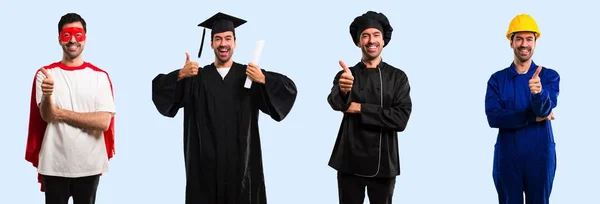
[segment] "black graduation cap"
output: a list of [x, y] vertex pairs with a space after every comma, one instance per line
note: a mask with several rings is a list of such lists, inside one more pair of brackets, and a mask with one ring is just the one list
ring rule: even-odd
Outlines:
[[214, 34], [229, 31], [233, 31], [235, 36], [235, 29], [248, 21], [223, 13], [219, 12], [197, 26], [204, 27], [203, 31], [201, 44], [200, 49], [198, 54], [198, 58], [200, 58], [203, 47], [206, 29], [211, 29], [211, 40]]

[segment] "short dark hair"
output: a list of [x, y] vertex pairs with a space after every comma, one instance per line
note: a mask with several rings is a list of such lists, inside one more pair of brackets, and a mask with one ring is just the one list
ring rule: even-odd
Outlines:
[[75, 13], [68, 13], [64, 15], [63, 15], [60, 20], [58, 24], [58, 30], [59, 34], [60, 32], [63, 28], [64, 25], [71, 23], [80, 22], [82, 25], [85, 32], [87, 32], [86, 23], [85, 21], [79, 14]]
[[[511, 42], [515, 40], [514, 39], [516, 35], [517, 32], [513, 32], [512, 34], [511, 32], [510, 39]], [[534, 41], [537, 41], [537, 34], [536, 32], [532, 32], [530, 33], [534, 34], [535, 38], [534, 36]]]

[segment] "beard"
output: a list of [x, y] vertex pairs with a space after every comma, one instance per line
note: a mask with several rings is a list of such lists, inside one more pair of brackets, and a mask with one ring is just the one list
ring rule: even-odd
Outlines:
[[[521, 46], [523, 47], [519, 47], [512, 50], [514, 50], [514, 54], [519, 62], [525, 62], [531, 59], [532, 55], [533, 55], [533, 51], [532, 51], [531, 47], [527, 47]], [[522, 50], [523, 51], [527, 53], [524, 55], [521, 54]]]
[[[230, 46], [220, 46], [213, 50], [218, 61], [222, 63], [228, 62], [231, 58], [233, 54], [233, 51]], [[225, 52], [223, 56], [221, 51]]]
[[[65, 44], [62, 46], [63, 52], [69, 59], [74, 59], [80, 56], [83, 50], [82, 45], [76, 42], [70, 42], [66, 44]], [[70, 48], [71, 46], [75, 46], [76, 47], [74, 51], [69, 50], [69, 46]]]
[[[367, 60], [371, 60], [375, 59], [380, 56], [380, 55], [382, 51], [381, 47], [380, 47], [379, 43], [369, 43], [361, 47], [362, 52], [365, 59]], [[373, 52], [369, 52], [368, 49], [368, 48], [372, 46], [375, 46], [377, 50], [378, 51]]]

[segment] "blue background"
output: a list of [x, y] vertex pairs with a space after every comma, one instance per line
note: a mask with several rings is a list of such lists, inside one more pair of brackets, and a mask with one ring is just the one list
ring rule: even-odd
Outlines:
[[[337, 203], [336, 171], [327, 166], [342, 115], [331, 110], [326, 101], [335, 73], [341, 70], [337, 60], [344, 60], [348, 65], [355, 64], [361, 56], [360, 50], [352, 44], [347, 28], [352, 20], [368, 10], [386, 13], [395, 30], [391, 42], [383, 51], [383, 60], [407, 72], [412, 87], [413, 113], [406, 131], [399, 135], [402, 174], [398, 177], [394, 198], [394, 203], [498, 203], [491, 175], [494, 144], [497, 130], [488, 127], [484, 111], [484, 97], [488, 78], [493, 72], [508, 67], [514, 57], [505, 33], [511, 18], [520, 13], [529, 13], [538, 21], [542, 34], [533, 58], [536, 63], [557, 70], [561, 76], [561, 91], [553, 122], [558, 158], [558, 166], [551, 203], [598, 203], [597, 193], [600, 180], [598, 163], [600, 135], [596, 130], [600, 113], [597, 94], [599, 30], [594, 19], [599, 19], [598, 4], [591, 1], [477, 1], [473, 0], [371, 1], [218, 1], [82, 1], [71, 3], [52, 1], [5, 0], [0, 3], [1, 55], [5, 77], [0, 81], [3, 95], [2, 140], [0, 150], [0, 203], [43, 203], [43, 196], [36, 181], [36, 171], [24, 158], [31, 84], [35, 71], [42, 66], [61, 59], [62, 52], [57, 41], [57, 24], [61, 16], [68, 12], [78, 12], [88, 22], [88, 37], [84, 58], [110, 73], [116, 93], [116, 156], [111, 162], [110, 172], [102, 176], [96, 203], [183, 203], [185, 182], [182, 137], [182, 113], [173, 119], [162, 117], [155, 109], [151, 99], [151, 80], [159, 73], [166, 73], [183, 66], [186, 51], [195, 57], [199, 47], [202, 30], [196, 25], [219, 11], [247, 19], [248, 23], [237, 29], [238, 41], [233, 60], [243, 63], [250, 62], [257, 39], [266, 41], [260, 64], [261, 68], [286, 74], [296, 82], [299, 92], [295, 107], [283, 122], [277, 123], [262, 115], [260, 120], [268, 201], [275, 204]], [[213, 62], [213, 55], [209, 46], [205, 46], [203, 58], [194, 60], [203, 65]]]

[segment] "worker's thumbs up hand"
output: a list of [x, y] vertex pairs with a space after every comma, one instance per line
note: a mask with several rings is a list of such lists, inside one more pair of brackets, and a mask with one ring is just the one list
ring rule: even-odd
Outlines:
[[542, 67], [540, 66], [539, 65], [532, 77], [529, 81], [529, 87], [532, 94], [537, 94], [541, 92], [542, 91], [542, 87], [539, 75], [540, 71], [541, 73]]
[[186, 52], [186, 58], [184, 66], [179, 72], [178, 80], [182, 80], [181, 79], [193, 76], [195, 76], [198, 74], [199, 64], [190, 60], [190, 56], [189, 53]]
[[339, 80], [340, 91], [345, 95], [349, 92], [350, 92], [353, 85], [353, 82], [354, 78], [351, 72], [348, 68], [344, 63], [344, 62], [340, 60], [339, 63], [340, 65], [344, 71], [341, 76]]
[[45, 68], [40, 68], [40, 71], [44, 74], [45, 78], [42, 82], [41, 86], [43, 94], [43, 96], [44, 96], [48, 97], [52, 95], [54, 82], [52, 77], [49, 73]]

